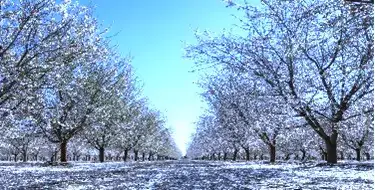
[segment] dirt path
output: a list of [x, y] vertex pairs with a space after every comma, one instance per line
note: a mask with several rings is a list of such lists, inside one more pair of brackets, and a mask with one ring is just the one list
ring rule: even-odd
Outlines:
[[356, 189], [373, 189], [373, 178], [365, 176], [368, 175], [373, 175], [374, 170], [372, 165], [365, 167], [352, 166], [338, 167], [331, 167], [327, 166], [319, 167], [309, 167], [291, 164], [287, 165], [274, 165], [250, 163], [232, 163], [193, 161], [183, 160], [181, 161], [155, 162], [143, 163], [116, 163], [108, 166], [84, 164], [88, 168], [79, 169], [80, 165], [75, 165], [71, 168], [48, 168], [35, 166], [29, 167], [16, 167], [4, 166], [0, 167], [0, 189], [177, 189], [256, 189], [334, 189], [348, 187]]

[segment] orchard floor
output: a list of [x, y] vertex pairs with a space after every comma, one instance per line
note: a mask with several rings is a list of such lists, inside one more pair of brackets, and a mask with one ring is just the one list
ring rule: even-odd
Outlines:
[[373, 162], [358, 163], [354, 162], [346, 162], [331, 166], [314, 163], [300, 163], [280, 162], [276, 164], [270, 164], [259, 162], [219, 162], [181, 160], [177, 161], [128, 163], [72, 163], [71, 167], [56, 166], [54, 167], [43, 167], [36, 163], [22, 163], [0, 162], [0, 189], [177, 189], [226, 189], [340, 189], [374, 189], [374, 166]]

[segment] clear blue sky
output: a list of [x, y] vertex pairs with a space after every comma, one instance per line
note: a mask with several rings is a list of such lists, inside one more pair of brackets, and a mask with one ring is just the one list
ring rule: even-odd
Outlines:
[[[164, 112], [168, 120], [167, 126], [173, 127], [174, 133], [174, 137], [181, 151], [185, 153], [186, 145], [190, 136], [194, 129], [194, 123], [202, 112], [204, 106], [199, 96], [199, 88], [193, 82], [198, 80], [196, 74], [189, 73], [193, 65], [192, 61], [183, 58], [183, 52], [184, 42], [191, 43], [195, 43], [194, 29], [207, 30], [220, 33], [223, 28], [232, 28], [236, 19], [230, 15], [235, 11], [232, 9], [226, 8], [224, 3], [220, 0], [108, 0], [93, 0], [92, 2], [96, 8], [95, 14], [100, 22], [106, 26], [110, 26], [111, 33], [120, 33], [111, 40], [119, 46], [119, 50], [122, 55], [126, 55], [130, 53], [134, 58], [132, 64], [136, 70], [136, 74], [144, 85], [144, 95], [148, 97], [152, 106]], [[80, 0], [81, 4], [87, 5], [89, 0]]]

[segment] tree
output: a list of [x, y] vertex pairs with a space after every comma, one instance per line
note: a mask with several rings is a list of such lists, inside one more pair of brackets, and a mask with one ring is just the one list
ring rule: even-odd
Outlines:
[[39, 134], [37, 133], [35, 124], [30, 120], [25, 120], [27, 119], [21, 120], [15, 119], [11, 122], [8, 122], [6, 126], [3, 130], [4, 137], [3, 138], [3, 139], [5, 143], [6, 141], [9, 146], [9, 150], [14, 157], [14, 161], [17, 161], [17, 157], [20, 153], [22, 156], [22, 161], [27, 163], [29, 150], [33, 147], [33, 142], [34, 142], [37, 137], [38, 139]]
[[156, 141], [157, 145], [158, 143], [159, 145], [156, 150], [158, 160], [162, 159], [166, 159], [168, 160], [173, 159], [177, 159], [181, 157], [182, 156], [181, 152], [178, 148], [172, 136], [170, 129], [166, 128], [163, 128], [160, 132], [161, 138]]
[[84, 151], [88, 148], [86, 142], [82, 139], [84, 139], [82, 134], [81, 134], [77, 136], [73, 138], [72, 138], [68, 146], [69, 154], [72, 161], [79, 161]]
[[132, 150], [139, 140], [142, 135], [138, 133], [138, 129], [140, 118], [142, 115], [142, 111], [146, 106], [146, 101], [143, 99], [134, 99], [130, 101], [124, 101], [122, 105], [124, 109], [122, 114], [123, 118], [122, 122], [119, 125], [116, 133], [117, 133], [116, 137], [115, 144], [114, 146], [122, 152], [124, 153], [123, 156], [123, 160], [127, 162], [129, 151]]
[[[68, 140], [81, 129], [89, 113], [93, 111], [89, 102], [82, 99], [87, 98], [94, 101], [98, 88], [91, 94], [86, 93], [88, 89], [93, 87], [89, 85], [94, 75], [92, 71], [90, 77], [86, 75], [90, 64], [105, 60], [108, 55], [107, 40], [103, 38], [103, 33], [99, 31], [97, 22], [92, 16], [91, 10], [68, 1], [57, 3], [45, 0], [35, 1], [26, 0], [17, 2], [6, 1], [2, 2], [0, 17], [3, 22], [1, 35], [4, 40], [0, 45], [1, 72], [0, 103], [3, 117], [10, 115], [21, 115], [21, 117], [33, 116], [36, 124], [41, 127], [42, 131], [52, 142], [59, 142], [61, 146], [61, 161], [66, 161], [66, 145]], [[80, 118], [76, 117], [76, 127], [66, 121], [68, 114], [73, 114], [72, 110], [79, 114], [73, 116], [83, 116]], [[86, 106], [86, 110], [76, 109], [81, 106]], [[80, 95], [86, 95], [87, 97], [76, 98]], [[70, 128], [65, 131], [61, 128]], [[51, 117], [55, 113], [55, 119]], [[14, 117], [6, 117], [10, 120]]]
[[269, 147], [270, 162], [275, 162], [276, 158], [276, 139], [289, 120], [288, 108], [281, 104], [280, 98], [278, 97], [267, 95], [262, 89], [258, 88], [261, 84], [245, 76], [240, 76], [229, 73], [221, 72], [219, 76], [215, 76], [209, 79], [207, 86], [209, 93], [205, 94], [204, 97], [208, 102], [220, 124], [215, 127], [221, 126], [227, 130], [226, 134], [230, 136], [230, 142], [234, 149], [234, 157], [236, 157], [238, 152], [238, 146], [242, 147], [245, 151], [247, 160], [250, 160], [250, 142], [254, 142], [254, 138], [258, 138]]
[[289, 129], [282, 129], [285, 130], [278, 138], [278, 141], [279, 149], [283, 152], [286, 157], [291, 156], [291, 153], [295, 155], [294, 159], [300, 159], [301, 161], [305, 161], [309, 159], [308, 157], [313, 155], [314, 154], [313, 150], [317, 148], [318, 146], [317, 142], [319, 142], [319, 137], [311, 129], [307, 128], [300, 124], [301, 123], [296, 122], [295, 124], [290, 126]]
[[134, 142], [133, 146], [134, 158], [135, 161], [138, 161], [139, 151], [143, 148], [145, 147], [149, 138], [152, 139], [152, 136], [156, 134], [158, 130], [162, 130], [162, 129], [164, 122], [163, 118], [161, 118], [161, 114], [146, 107], [145, 107], [141, 110], [140, 114], [142, 114], [137, 119], [137, 121], [135, 125], [135, 135], [133, 136]]
[[[95, 123], [98, 113], [103, 114], [102, 110], [109, 111], [105, 109], [110, 105], [107, 100], [111, 98], [116, 91], [122, 91], [114, 85], [125, 81], [113, 81], [112, 77], [117, 75], [111, 70], [107, 70], [101, 65], [91, 65], [91, 68], [83, 67], [79, 67], [72, 71], [63, 73], [65, 80], [61, 80], [55, 81], [52, 87], [44, 91], [43, 96], [39, 101], [40, 109], [34, 111], [35, 117], [40, 124], [41, 122], [40, 129], [51, 142], [60, 144], [61, 155], [61, 162], [66, 162], [66, 147], [69, 140], [77, 134], [84, 131], [91, 123]], [[121, 63], [126, 64], [126, 63], [121, 61]]]
[[89, 125], [88, 129], [83, 132], [86, 141], [92, 146], [99, 151], [99, 161], [104, 163], [105, 153], [105, 149], [112, 145], [115, 138], [116, 132], [118, 132], [118, 127], [123, 121], [123, 115], [122, 117], [123, 109], [127, 109], [123, 106], [122, 102], [131, 98], [132, 94], [134, 94], [134, 81], [130, 65], [120, 66], [122, 65], [115, 65], [111, 68], [105, 68], [106, 75], [112, 78], [109, 83], [103, 91], [105, 91], [96, 102], [102, 102], [101, 104], [103, 105], [100, 110], [95, 112], [93, 117], [90, 117]]
[[367, 3], [374, 4], [374, 0], [346, 0], [347, 2], [356, 3]]
[[36, 1], [32, 0], [18, 1], [13, 1], [6, 0], [1, 1], [0, 12], [1, 27], [0, 58], [1, 62], [0, 67], [0, 102], [1, 114], [3, 118], [19, 113], [22, 114], [31, 108], [30, 102], [38, 93], [37, 91], [43, 87], [51, 74], [58, 71], [62, 68], [72, 66], [72, 62], [67, 60], [79, 59], [89, 54], [95, 46], [95, 38], [98, 34], [95, 26], [97, 26], [96, 21], [90, 15], [90, 10], [68, 1], [57, 3], [55, 1], [41, 0]]
[[355, 151], [356, 155], [356, 160], [359, 161], [361, 160], [361, 155], [362, 151], [366, 145], [372, 141], [369, 140], [374, 138], [373, 123], [372, 124], [373, 119], [373, 115], [371, 114], [368, 114], [359, 116], [352, 118], [342, 123], [341, 129], [339, 133], [342, 138], [345, 145], [347, 147]]

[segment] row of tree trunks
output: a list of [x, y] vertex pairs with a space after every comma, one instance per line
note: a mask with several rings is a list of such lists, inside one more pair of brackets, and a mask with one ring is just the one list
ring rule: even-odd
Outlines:
[[[326, 148], [326, 152], [321, 146], [320, 148], [322, 155], [322, 159], [327, 161], [329, 163], [337, 163], [337, 134], [331, 136], [329, 140], [325, 140]], [[67, 140], [63, 140], [60, 144], [60, 162], [67, 162]], [[270, 162], [273, 163], [276, 161], [276, 148], [274, 144], [269, 143], [268, 146], [269, 146]], [[104, 163], [105, 159], [105, 150], [102, 146], [99, 150], [99, 161]], [[243, 147], [245, 152], [246, 160], [249, 161], [250, 159], [250, 147]], [[361, 148], [355, 149], [356, 155], [356, 160], [359, 161], [361, 160]], [[232, 160], [235, 161], [237, 160], [239, 150], [234, 148], [233, 156]], [[139, 151], [134, 149], [134, 160], [137, 161], [139, 160]], [[124, 149], [124, 156], [122, 160], [127, 161], [129, 149]], [[27, 162], [27, 151], [23, 151], [23, 162]], [[306, 151], [301, 150], [302, 154], [301, 160], [304, 160], [306, 156]], [[223, 160], [227, 160], [227, 154], [228, 153], [224, 152]], [[211, 160], [215, 160], [215, 152], [211, 156]], [[18, 154], [14, 154], [14, 160], [16, 163]], [[145, 154], [143, 151], [142, 156], [142, 160], [145, 161]], [[149, 154], [148, 160], [150, 160], [153, 154]], [[289, 159], [289, 154], [283, 159]], [[369, 159], [369, 155], [367, 152], [366, 158]], [[219, 160], [221, 155], [217, 155]], [[158, 156], [158, 160], [163, 159]], [[256, 155], [254, 155], [254, 159], [256, 159]]]
[[[104, 162], [105, 160], [114, 161], [119, 161], [121, 157], [117, 156], [113, 156], [109, 155], [106, 158], [104, 152], [104, 148], [99, 149], [99, 161]], [[228, 153], [224, 152], [224, 154], [220, 153], [212, 153], [210, 159], [211, 160], [222, 160], [226, 161]], [[354, 158], [358, 161], [362, 161], [361, 154], [362, 154], [361, 149], [355, 149], [355, 158], [350, 155], [346, 158], [350, 160]], [[307, 151], [301, 148], [301, 159], [299, 154], [295, 154], [295, 159], [303, 161], [307, 158]], [[244, 148], [245, 152], [245, 157], [244, 157], [246, 161], [253, 160], [257, 160], [257, 154], [254, 154], [252, 158], [250, 155], [250, 151], [246, 151]], [[16, 162], [19, 161], [19, 154], [11, 154], [13, 155], [7, 156], [5, 160], [12, 161]], [[39, 157], [39, 154], [30, 155], [33, 161], [44, 161], [47, 160], [43, 157]], [[320, 146], [322, 160], [327, 160], [328, 153]], [[73, 155], [71, 158], [69, 155], [68, 160], [71, 161], [79, 161], [82, 155]], [[154, 157], [155, 153], [149, 152], [147, 159], [149, 161], [155, 160]], [[54, 162], [58, 159], [56, 151], [49, 160]], [[25, 162], [29, 161], [29, 156], [23, 154], [21, 161]], [[367, 151], [364, 154], [366, 160], [371, 160], [371, 156]], [[341, 151], [339, 153], [341, 160], [345, 160], [344, 153], [345, 152]], [[286, 160], [290, 159], [291, 153], [285, 155], [282, 159]], [[89, 155], [85, 155], [87, 156], [82, 160], [89, 161], [93, 158]], [[142, 161], [146, 161], [146, 153], [142, 151]], [[128, 158], [128, 153], [126, 153], [126, 158]], [[126, 161], [127, 159], [123, 160]]]
[[[211, 155], [207, 155], [200, 158], [202, 160], [221, 160], [225, 161], [228, 160], [228, 154], [227, 152], [223, 152], [223, 155], [220, 151], [219, 153], [212, 153]], [[255, 153], [253, 157], [250, 156], [250, 151], [249, 151], [247, 152], [246, 153], [245, 158], [247, 161], [251, 160], [255, 160], [257, 159], [257, 155]], [[232, 161], [234, 161], [238, 160], [239, 150], [237, 149], [235, 149], [233, 153]], [[262, 159], [263, 157], [263, 153], [261, 157]]]
[[[329, 139], [325, 139], [326, 151], [321, 147], [320, 147], [322, 154], [322, 159], [327, 161], [329, 163], [337, 163], [337, 133], [333, 133]], [[67, 162], [67, 146], [68, 140], [63, 140], [60, 144], [60, 162]], [[276, 149], [275, 142], [271, 143], [268, 143], [269, 149], [270, 158], [270, 162], [273, 163], [276, 161]], [[99, 161], [104, 163], [105, 154], [105, 150], [102, 146], [99, 150]], [[246, 160], [250, 161], [250, 151], [249, 147], [243, 147], [246, 155]], [[361, 149], [355, 149], [356, 155], [356, 160], [360, 162], [361, 156]], [[232, 160], [235, 161], [237, 160], [239, 150], [236, 148], [233, 153], [233, 157]], [[139, 151], [135, 149], [134, 151], [134, 160], [137, 161], [139, 160]], [[124, 161], [127, 161], [128, 153], [129, 149], [124, 149]], [[27, 160], [27, 151], [23, 151], [23, 161], [26, 162]], [[211, 160], [215, 160], [215, 155], [214, 152], [211, 156]], [[145, 161], [145, 153], [143, 153], [142, 160]], [[14, 155], [14, 160], [17, 161], [17, 155]], [[224, 153], [224, 160], [226, 160], [226, 153]], [[303, 152], [303, 158], [305, 158], [305, 152]], [[163, 159], [158, 156], [157, 158], [158, 160]]]
[[[326, 141], [326, 151], [321, 147], [320, 147], [322, 154], [322, 159], [327, 161], [328, 163], [332, 163], [337, 162], [337, 146], [335, 141]], [[268, 146], [269, 146], [270, 162], [273, 163], [276, 161], [276, 148], [274, 144], [269, 143]], [[62, 162], [66, 162], [66, 152], [67, 142], [63, 141], [60, 146], [61, 154], [60, 161]], [[104, 162], [104, 148], [102, 147], [100, 148], [99, 149], [99, 160], [100, 162]], [[245, 152], [246, 160], [249, 161], [250, 159], [250, 151], [249, 147], [243, 147], [243, 148]], [[355, 149], [356, 153], [356, 160], [360, 162], [361, 156], [361, 149]], [[235, 161], [237, 160], [239, 150], [235, 149], [233, 153], [233, 157], [232, 160]], [[138, 150], [134, 150], [134, 160], [137, 161], [139, 160], [139, 155], [138, 157], [139, 152]], [[128, 155], [128, 149], [124, 150], [124, 161], [127, 161]], [[301, 150], [302, 154], [302, 156], [301, 160], [304, 160], [306, 156], [306, 152], [305, 150]], [[211, 156], [211, 160], [216, 160], [215, 154], [214, 152]], [[25, 153], [23, 156], [23, 161], [26, 162], [27, 160], [27, 156]], [[142, 159], [144, 162], [145, 158], [145, 154], [143, 151], [142, 155]], [[290, 158], [290, 154], [287, 154], [285, 158], [286, 160]], [[224, 154], [224, 160], [228, 159], [227, 158], [227, 154], [225, 152]], [[15, 162], [17, 159], [17, 155], [15, 155]], [[150, 160], [150, 158], [151, 154], [150, 154], [148, 159]], [[256, 159], [256, 155], [254, 155], [254, 159]], [[220, 159], [220, 155], [219, 154], [218, 159]], [[24, 153], [26, 152], [25, 150]]]

